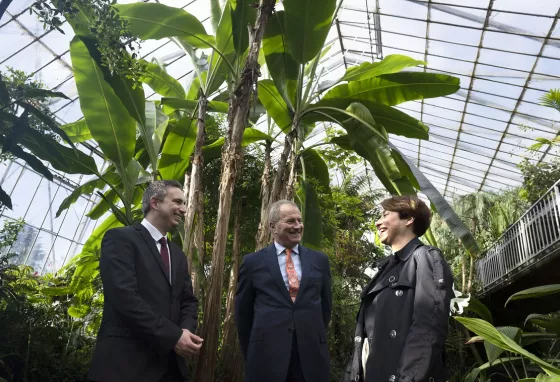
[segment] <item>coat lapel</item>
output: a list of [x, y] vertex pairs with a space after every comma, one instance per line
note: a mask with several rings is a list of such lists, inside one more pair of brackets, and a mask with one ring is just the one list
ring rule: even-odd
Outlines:
[[159, 265], [161, 271], [165, 277], [169, 283], [169, 275], [165, 273], [163, 262], [160, 254], [153, 238], [145, 227], [140, 224], [135, 224], [135, 228], [139, 231], [150, 251], [155, 258]]
[[264, 260], [268, 268], [271, 275], [276, 282], [282, 294], [292, 303], [292, 301], [283, 279], [278, 262], [278, 258], [274, 244], [266, 248], [264, 255]]
[[296, 299], [296, 303], [302, 294], [302, 292], [305, 288], [310, 274], [311, 265], [314, 261], [314, 253], [301, 245], [298, 246], [299, 252], [300, 260], [302, 271], [302, 276], [300, 282], [298, 293]]
[[372, 287], [378, 280], [380, 276], [388, 265], [390, 260], [389, 256], [383, 260], [379, 266], [379, 267], [378, 271], [370, 281], [363, 289], [360, 296], [362, 300], [371, 290], [372, 292]]

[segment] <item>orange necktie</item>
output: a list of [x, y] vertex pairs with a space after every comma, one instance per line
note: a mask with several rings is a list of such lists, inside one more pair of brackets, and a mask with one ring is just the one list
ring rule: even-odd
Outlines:
[[299, 282], [297, 274], [291, 254], [293, 249], [285, 248], [286, 256], [286, 271], [288, 276], [289, 284], [289, 293], [291, 298], [294, 303], [299, 289]]

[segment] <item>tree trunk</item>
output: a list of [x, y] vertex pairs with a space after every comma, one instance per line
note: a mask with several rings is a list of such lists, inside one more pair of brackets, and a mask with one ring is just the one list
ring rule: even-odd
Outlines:
[[224, 373], [223, 382], [240, 382], [243, 361], [239, 362], [241, 356], [238, 338], [234, 318], [234, 307], [240, 261], [241, 243], [241, 229], [242, 199], [238, 199], [236, 208], [232, 254], [232, 264], [230, 274], [229, 285], [226, 300], [226, 312], [224, 322], [222, 354]]
[[[287, 183], [285, 189], [284, 199], [291, 200], [293, 201], [294, 197], [294, 190], [297, 173], [296, 175], [296, 171], [297, 161], [299, 160], [299, 156], [297, 155], [294, 147], [292, 147], [291, 157], [290, 164], [290, 169]], [[293, 145], [295, 145], [295, 141], [294, 143]]]
[[256, 237], [256, 250], [262, 249], [268, 244], [270, 237], [270, 230], [268, 224], [268, 219], [269, 201], [271, 193], [271, 160], [272, 142], [267, 141], [265, 149], [265, 160], [263, 172], [261, 180], [261, 206], [260, 221]]
[[474, 274], [474, 257], [472, 254], [470, 257], [470, 266], [469, 275], [466, 293], [471, 293], [472, 286]]
[[297, 133], [296, 127], [293, 127], [291, 131], [285, 137], [285, 141], [282, 154], [277, 165], [277, 170], [275, 175], [270, 198], [269, 205], [279, 200], [285, 188], [288, 177], [286, 174], [288, 159], [290, 157], [294, 140]]
[[221, 316], [221, 303], [225, 254], [229, 221], [231, 209], [232, 197], [240, 162], [242, 158], [241, 142], [244, 130], [247, 124], [251, 103], [252, 96], [259, 73], [258, 57], [262, 39], [266, 25], [275, 5], [276, 0], [261, 0], [257, 13], [256, 26], [250, 30], [250, 42], [249, 53], [242, 72], [240, 81], [231, 97], [228, 119], [230, 125], [222, 153], [222, 167], [219, 194], [219, 205], [213, 247], [211, 276], [209, 288], [206, 297], [203, 322], [201, 334], [205, 341], [201, 349], [195, 381], [200, 382], [213, 382], [215, 374]]
[[184, 227], [185, 231], [184, 238], [183, 247], [185, 251], [193, 285], [193, 290], [196, 297], [200, 297], [200, 279], [197, 272], [199, 260], [201, 259], [193, 260], [194, 256], [193, 250], [196, 245], [198, 254], [202, 248], [200, 239], [199, 227], [203, 228], [203, 218], [202, 213], [204, 208], [199, 205], [203, 204], [202, 191], [202, 185], [203, 154], [202, 149], [204, 144], [205, 136], [205, 119], [208, 102], [205, 96], [201, 94], [199, 100], [198, 108], [197, 133], [193, 157], [191, 164], [191, 170], [189, 190], [186, 205], [187, 211], [185, 215]]

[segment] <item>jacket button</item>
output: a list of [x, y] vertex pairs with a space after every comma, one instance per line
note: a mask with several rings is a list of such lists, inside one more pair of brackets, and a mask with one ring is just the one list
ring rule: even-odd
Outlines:
[[395, 338], [397, 334], [395, 330], [391, 330], [389, 334], [391, 338]]
[[403, 291], [401, 290], [397, 290], [395, 293], [396, 296], [399, 297], [403, 295]]
[[395, 375], [391, 375], [389, 378], [389, 380], [390, 382], [394, 382], [396, 380], [396, 376]]

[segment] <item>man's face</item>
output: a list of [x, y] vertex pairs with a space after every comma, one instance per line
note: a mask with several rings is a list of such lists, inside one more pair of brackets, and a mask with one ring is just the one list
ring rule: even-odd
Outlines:
[[285, 204], [280, 207], [279, 216], [279, 221], [274, 224], [271, 224], [271, 228], [275, 241], [287, 248], [292, 248], [301, 242], [303, 231], [303, 226], [301, 214], [298, 208], [289, 204]]
[[391, 246], [399, 236], [406, 234], [409, 227], [412, 223], [412, 219], [401, 219], [398, 212], [384, 210], [381, 217], [375, 224], [379, 233], [381, 243]]
[[156, 198], [152, 198], [151, 202], [152, 204], [151, 208], [155, 213], [159, 222], [166, 228], [167, 232], [171, 231], [171, 229], [177, 226], [184, 217], [186, 212], [185, 199], [182, 190], [176, 187], [171, 187], [167, 189], [167, 193], [163, 200], [157, 200]]

